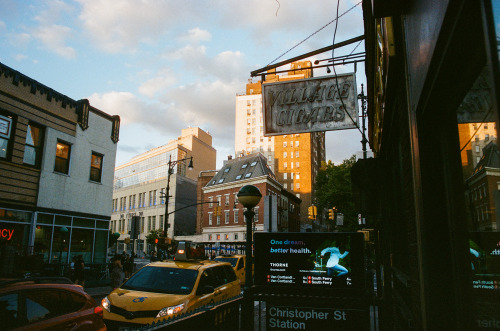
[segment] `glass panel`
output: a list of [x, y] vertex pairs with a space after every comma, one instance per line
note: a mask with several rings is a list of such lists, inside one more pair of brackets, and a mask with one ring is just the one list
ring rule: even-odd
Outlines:
[[21, 326], [21, 322], [18, 313], [18, 293], [11, 293], [9, 294], [4, 294], [0, 296], [0, 318], [2, 322], [2, 328], [9, 330]]
[[101, 229], [107, 229], [105, 230], [109, 229], [109, 221], [98, 221], [100, 220], [96, 221], [96, 228]]
[[37, 217], [37, 224], [53, 224], [54, 215], [50, 214], [38, 214]]
[[48, 262], [49, 258], [52, 235], [52, 231], [53, 227], [51, 226], [45, 226], [37, 225], [35, 232], [34, 254], [40, 257], [44, 262]]
[[94, 228], [95, 224], [94, 219], [75, 218], [73, 220], [73, 226], [83, 227], [90, 228]]
[[56, 149], [56, 155], [54, 171], [57, 172], [67, 174], [69, 173], [69, 169], [70, 151], [71, 150], [70, 145], [62, 142], [57, 142]]
[[56, 215], [55, 218], [55, 224], [60, 225], [71, 225], [71, 217], [66, 216]]
[[463, 178], [465, 190], [466, 214], [469, 233], [470, 265], [472, 276], [472, 291], [475, 320], [481, 325], [482, 321], [500, 320], [500, 255], [499, 251], [500, 233], [500, 159], [497, 138], [498, 109], [494, 108], [493, 97], [489, 70], [486, 66], [481, 72], [463, 100], [457, 111], [458, 127]]
[[92, 257], [92, 247], [94, 239], [94, 230], [82, 229], [77, 228], [73, 228], [72, 236], [71, 241], [71, 256], [80, 256], [81, 254], [83, 260], [85, 264], [91, 263]]
[[2, 158], [6, 158], [7, 154], [8, 142], [8, 140], [0, 137], [0, 157]]
[[65, 227], [54, 227], [53, 242], [52, 253], [52, 263], [63, 263], [63, 264], [67, 263], [69, 243], [69, 228]]
[[[491, 2], [493, 14], [493, 18], [496, 36], [497, 46], [497, 52], [499, 64], [500, 65], [500, 2], [497, 0], [492, 0]], [[500, 67], [498, 68], [500, 71]]]
[[37, 159], [38, 150], [40, 146], [41, 142], [41, 129], [29, 123], [27, 130], [26, 142], [23, 161], [24, 163], [32, 165], [36, 165]]
[[96, 231], [95, 240], [94, 261], [94, 263], [105, 263], [106, 261], [107, 249], [108, 231]]
[[31, 221], [31, 213], [27, 212], [14, 211], [12, 210], [0, 209], [0, 221], [12, 221], [17, 222], [30, 223]]

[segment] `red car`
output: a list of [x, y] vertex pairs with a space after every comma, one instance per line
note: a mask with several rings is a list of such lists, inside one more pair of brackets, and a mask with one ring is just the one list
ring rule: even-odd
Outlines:
[[81, 286], [73, 284], [69, 279], [60, 277], [39, 277], [34, 278], [0, 281], [0, 328], [8, 330], [97, 330], [107, 330], [102, 318], [102, 308], [96, 304], [95, 300], [87, 294]]

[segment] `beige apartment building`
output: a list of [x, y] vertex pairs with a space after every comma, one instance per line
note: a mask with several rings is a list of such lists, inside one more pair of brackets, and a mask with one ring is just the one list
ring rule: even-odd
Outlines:
[[[318, 132], [264, 137], [264, 131], [262, 97], [262, 81], [254, 82], [250, 80], [246, 87], [246, 94], [236, 95], [235, 138], [235, 148], [236, 158], [257, 152], [261, 153], [267, 158], [267, 163], [285, 189], [289, 190], [302, 200], [300, 214], [301, 226], [303, 230], [310, 227], [307, 210], [314, 200], [314, 183], [322, 161], [326, 160], [325, 143], [325, 132]], [[293, 62], [285, 75], [270, 74], [266, 76], [265, 83], [312, 78], [311, 61]]]
[[[139, 255], [147, 254], [153, 249], [146, 244], [146, 236], [153, 230], [164, 230], [165, 218], [165, 194], [167, 185], [168, 165], [169, 159], [175, 161], [193, 157], [193, 170], [188, 169], [188, 161], [172, 165], [172, 170], [170, 178], [168, 229], [168, 238], [195, 234], [196, 228], [196, 188], [198, 174], [202, 171], [216, 168], [216, 151], [212, 146], [212, 136], [208, 133], [199, 128], [188, 128], [181, 131], [181, 136], [165, 145], [158, 147], [132, 158], [129, 162], [116, 167], [111, 222], [111, 231], [120, 233], [118, 244], [118, 252], [135, 252]], [[133, 216], [139, 216], [138, 232], [137, 241], [129, 242]]]

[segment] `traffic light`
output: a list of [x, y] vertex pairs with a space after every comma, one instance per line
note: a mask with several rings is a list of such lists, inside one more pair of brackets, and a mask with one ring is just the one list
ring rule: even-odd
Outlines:
[[216, 216], [220, 216], [222, 215], [222, 211], [221, 207], [217, 206], [215, 206], [214, 209], [214, 215]]
[[334, 210], [332, 209], [327, 210], [329, 211], [329, 217], [327, 217], [331, 220], [334, 220], [335, 214], [334, 215]]
[[316, 219], [317, 213], [317, 207], [314, 205], [313, 205], [308, 208], [308, 218], [311, 219]]
[[155, 238], [155, 244], [158, 244], [159, 239], [157, 238]]

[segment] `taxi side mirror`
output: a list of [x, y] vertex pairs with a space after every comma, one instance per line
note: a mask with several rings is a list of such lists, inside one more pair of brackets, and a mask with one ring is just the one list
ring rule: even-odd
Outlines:
[[210, 285], [205, 285], [197, 291], [197, 294], [200, 295], [209, 294], [214, 292], [214, 287]]

